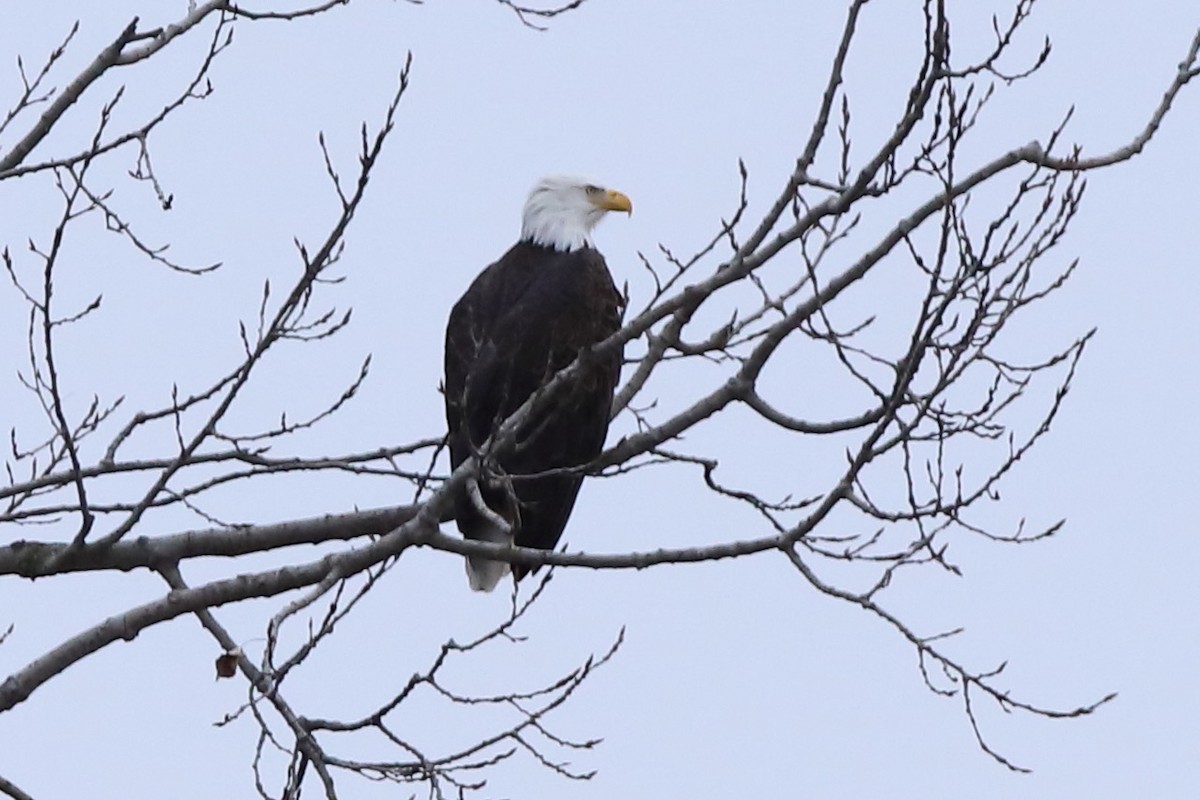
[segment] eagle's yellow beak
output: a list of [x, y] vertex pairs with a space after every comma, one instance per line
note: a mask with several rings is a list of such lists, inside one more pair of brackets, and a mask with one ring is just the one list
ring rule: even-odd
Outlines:
[[608, 211], [620, 211], [632, 214], [632, 204], [630, 199], [624, 194], [615, 190], [607, 190], [602, 197], [597, 200], [596, 205], [601, 208]]

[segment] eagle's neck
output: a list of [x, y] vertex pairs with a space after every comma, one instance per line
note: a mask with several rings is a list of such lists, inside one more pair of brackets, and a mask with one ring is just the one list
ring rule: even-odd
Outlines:
[[562, 218], [547, 218], [538, 220], [532, 225], [528, 220], [522, 225], [521, 240], [536, 245], [559, 251], [568, 252], [593, 246], [590, 234], [590, 226], [579, 225]]

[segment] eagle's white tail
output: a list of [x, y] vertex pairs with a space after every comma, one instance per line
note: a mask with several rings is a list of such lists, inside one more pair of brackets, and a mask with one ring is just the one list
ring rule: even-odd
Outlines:
[[[466, 570], [471, 590], [483, 592], [492, 592], [505, 575], [510, 573], [511, 567], [510, 563], [476, 556], [466, 556]], [[482, 534], [477, 540], [512, 545], [512, 539], [508, 526], [501, 528], [489, 526], [478, 532]]]
[[[513, 544], [512, 526], [502, 517], [497, 514], [485, 504], [480, 494], [478, 484], [473, 478], [467, 481], [467, 491], [473, 505], [483, 518], [483, 523], [470, 532], [470, 538], [474, 540], [509, 545]], [[511, 565], [507, 562], [476, 556], [467, 556], [465, 565], [470, 587], [473, 591], [492, 592], [503, 577], [511, 572]]]

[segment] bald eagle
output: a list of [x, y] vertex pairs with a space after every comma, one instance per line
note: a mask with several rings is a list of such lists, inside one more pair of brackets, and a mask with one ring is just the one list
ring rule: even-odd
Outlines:
[[[469, 479], [454, 499], [456, 523], [465, 538], [552, 550], [559, 540], [580, 489], [582, 473], [568, 470], [585, 465], [601, 452], [608, 428], [612, 401], [623, 357], [618, 349], [595, 355], [588, 349], [620, 329], [623, 304], [602, 256], [593, 246], [589, 233], [608, 211], [632, 212], [632, 204], [626, 195], [577, 179], [559, 176], [545, 178], [534, 187], [524, 207], [521, 238], [507, 253], [480, 273], [452, 309], [446, 330], [444, 395], [451, 463], [456, 468], [473, 454], [481, 457], [480, 477]], [[482, 450], [497, 427], [558, 372], [581, 357], [581, 367], [574, 379], [556, 391], [545, 411], [526, 421], [511, 445], [491, 452]], [[466, 567], [471, 589], [490, 592], [511, 569], [507, 562], [468, 557]], [[511, 564], [514, 581], [519, 581], [530, 568]]]

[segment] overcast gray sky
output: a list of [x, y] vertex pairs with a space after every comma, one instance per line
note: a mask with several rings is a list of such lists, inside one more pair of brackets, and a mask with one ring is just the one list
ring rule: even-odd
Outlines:
[[[563, 672], [627, 628], [627, 644], [554, 718], [558, 732], [605, 742], [571, 761], [599, 773], [590, 783], [568, 783], [526, 760], [495, 770], [489, 796], [582, 798], [875, 797], [1194, 797], [1200, 788], [1200, 620], [1195, 599], [1198, 369], [1200, 216], [1193, 192], [1200, 165], [1200, 86], [1189, 86], [1142, 157], [1091, 176], [1083, 207], [1056, 259], [1082, 261], [1069, 286], [1011, 331], [1015, 350], [1047, 348], [1099, 327], [1054, 431], [1003, 483], [995, 521], [1068, 522], [1061, 535], [1038, 545], [1007, 547], [964, 539], [952, 548], [964, 577], [918, 573], [895, 588], [893, 603], [921, 633], [965, 626], [953, 653], [982, 666], [1005, 660], [1013, 694], [1053, 707], [1076, 707], [1116, 690], [1121, 696], [1088, 719], [1055, 722], [981, 709], [991, 744], [1034, 773], [1014, 775], [980, 752], [960, 705], [924, 688], [912, 648], [875, 618], [815, 594], [778, 555], [635, 572], [562, 570], [522, 632], [530, 638], [456, 672], [463, 688], [482, 691]], [[177, 201], [170, 214], [155, 213], [153, 195], [112, 175], [117, 200], [181, 261], [227, 263], [212, 277], [197, 280], [150, 267], [100, 228], [74, 242], [60, 283], [65, 302], [105, 292], [104, 313], [73, 341], [66, 369], [79, 396], [129, 394], [134, 408], [164, 402], [172, 381], [210, 373], [238, 354], [237, 320], [254, 315], [262, 279], [295, 270], [292, 236], [314, 241], [336, 213], [315, 140], [321, 130], [349, 174], [361, 121], [379, 121], [408, 50], [415, 61], [398, 128], [349, 238], [336, 303], [357, 309], [353, 325], [335, 343], [293, 350], [243, 409], [248, 425], [261, 408], [313, 409], [354, 375], [363, 354], [374, 354], [372, 379], [348, 411], [321, 433], [314, 450], [353, 451], [441, 433], [441, 338], [447, 310], [475, 274], [515, 240], [524, 193], [543, 173], [581, 173], [632, 196], [636, 214], [604, 221], [594, 236], [617, 278], [637, 296], [649, 287], [635, 253], [698, 247], [737, 203], [737, 158], [749, 167], [752, 211], [772, 200], [806, 136], [844, 13], [840, 3], [592, 1], [537, 33], [491, 2], [374, 3], [361, 1], [312, 21], [239, 27], [234, 45], [213, 68], [214, 95], [177, 115], [155, 142], [155, 167]], [[211, 726], [245, 697], [240, 681], [212, 682], [214, 643], [187, 617], [88, 658], [0, 719], [0, 771], [37, 797], [251, 797], [252, 725]], [[1186, 0], [1109, 4], [1041, 0], [1017, 50], [1028, 58], [1048, 35], [1055, 50], [1041, 74], [1001, 96], [969, 156], [982, 159], [1045, 136], [1073, 104], [1066, 137], [1094, 155], [1121, 145], [1144, 125], [1200, 25], [1200, 12]], [[387, 696], [449, 636], [464, 640], [501, 619], [507, 598], [470, 594], [457, 556], [424, 552], [405, 556], [294, 686], [310, 716], [354, 716]], [[618, 552], [763, 536], [750, 516], [708, 497], [683, 471], [588, 483], [566, 536], [575, 549]], [[0, 652], [2, 676], [84, 627], [163, 593], [156, 577], [137, 574], [0, 581], [0, 626], [17, 625]], [[187, 11], [184, 2], [10, 3], [0, 30], [0, 106], [20, 92], [14, 56], [36, 64], [78, 18], [82, 27], [56, 83], [63, 83], [134, 16], [164, 25]], [[864, 146], [886, 134], [905, 91], [920, 38], [920, 3], [895, 0], [869, 5], [847, 80]], [[301, 490], [228, 492], [224, 507], [241, 520], [271, 521], [401, 502], [392, 484], [314, 478]], [[100, 96], [126, 84], [119, 118], [132, 121], [170, 96], [205, 44], [200, 37], [157, 60], [106, 78]], [[16, 250], [51, 231], [52, 188], [43, 180], [0, 185], [0, 245]], [[24, 351], [24, 318], [12, 290], [0, 293], [0, 423], [33, 426], [37, 413], [12, 379]], [[744, 440], [733, 420], [697, 434], [753, 477], [807, 469], [803, 455]], [[217, 614], [243, 641], [259, 636], [274, 605], [259, 602], [223, 609]], [[458, 720], [415, 706], [411, 729], [432, 742], [456, 740]], [[956, 56], [987, 43], [989, 15], [955, 18]], [[97, 106], [83, 102], [47, 150], [91, 127]], [[393, 787], [344, 782], [346, 797], [397, 796]], [[197, 582], [229, 567], [216, 562], [193, 570]], [[0, 544], [35, 533], [0, 530]]]

